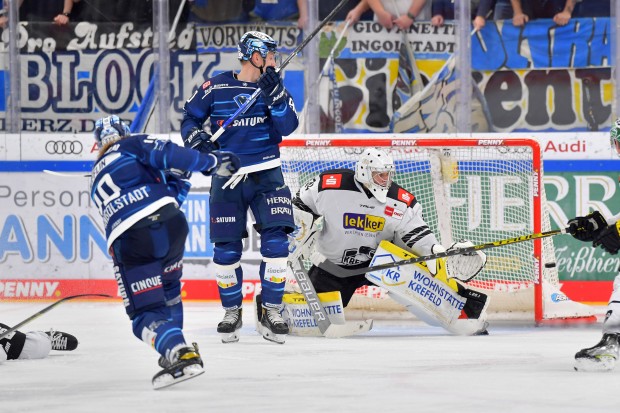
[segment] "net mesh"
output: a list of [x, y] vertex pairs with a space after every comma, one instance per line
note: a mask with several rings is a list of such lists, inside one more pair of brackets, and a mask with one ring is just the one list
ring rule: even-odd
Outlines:
[[[361, 153], [369, 146], [379, 147], [392, 155], [396, 168], [394, 181], [415, 195], [422, 207], [424, 219], [444, 246], [448, 247], [455, 241], [466, 239], [476, 244], [486, 243], [549, 229], [549, 218], [540, 221], [542, 214], [534, 208], [541, 165], [535, 164], [533, 151], [539, 146], [470, 145], [463, 146], [463, 141], [441, 141], [441, 146], [430, 146], [419, 139], [407, 141], [407, 146], [403, 146], [403, 141], [360, 140], [343, 146], [337, 141], [330, 141], [328, 146], [291, 146], [285, 142], [281, 149], [282, 168], [285, 179], [293, 194], [304, 184], [323, 171], [336, 168], [355, 169], [355, 164]], [[499, 293], [502, 298], [490, 301], [496, 310], [531, 310], [534, 304], [532, 290], [539, 277], [539, 262], [536, 258], [535, 242], [523, 242], [485, 250], [488, 260], [484, 269], [468, 285], [490, 294]], [[388, 309], [381, 300], [389, 300], [382, 289], [374, 287], [363, 287], [357, 291], [349, 307], [375, 308], [400, 310], [400, 305], [390, 303]], [[555, 261], [552, 239], [545, 239], [542, 263]], [[551, 267], [542, 275], [552, 284], [558, 284], [557, 271]]]

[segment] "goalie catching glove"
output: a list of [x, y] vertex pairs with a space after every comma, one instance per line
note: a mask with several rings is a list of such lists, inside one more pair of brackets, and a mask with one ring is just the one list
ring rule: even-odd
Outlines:
[[[446, 257], [445, 262], [447, 272], [450, 278], [454, 278], [464, 282], [468, 282], [474, 278], [484, 267], [487, 261], [487, 255], [481, 251], [474, 251], [467, 253]], [[474, 245], [471, 241], [461, 240], [452, 244], [447, 250], [441, 244], [434, 244], [431, 249], [432, 254], [436, 254], [465, 248], [473, 247]], [[437, 275], [437, 267], [436, 260], [428, 260], [427, 266], [432, 275]]]

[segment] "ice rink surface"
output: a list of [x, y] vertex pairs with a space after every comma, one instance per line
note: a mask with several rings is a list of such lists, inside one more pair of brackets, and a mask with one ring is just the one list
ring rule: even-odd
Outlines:
[[[443, 330], [412, 321], [400, 322], [377, 321], [372, 331], [356, 337], [341, 339], [289, 337], [284, 345], [267, 342], [255, 332], [250, 304], [245, 304], [244, 323], [240, 343], [222, 344], [215, 330], [223, 314], [219, 305], [210, 303], [185, 303], [185, 338], [199, 343], [206, 371], [202, 376], [159, 391], [152, 390], [150, 379], [158, 370], [156, 353], [132, 335], [130, 325], [120, 302], [70, 302], [62, 304], [24, 327], [21, 331], [56, 329], [74, 334], [81, 344], [74, 352], [53, 352], [44, 360], [8, 361], [0, 365], [0, 412], [60, 412], [224, 412], [374, 412], [456, 412], [620, 412], [620, 369], [610, 373], [578, 373], [573, 370], [573, 355], [579, 349], [593, 345], [600, 339], [600, 324], [577, 328], [533, 327], [532, 323], [491, 323], [489, 336], [461, 337], [448, 335]], [[0, 303], [0, 321], [10, 325], [16, 324], [49, 304], [40, 302]]]

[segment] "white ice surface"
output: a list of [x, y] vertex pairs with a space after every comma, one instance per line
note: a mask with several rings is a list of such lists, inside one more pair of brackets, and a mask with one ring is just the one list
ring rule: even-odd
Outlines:
[[[153, 391], [150, 380], [158, 370], [156, 353], [132, 335], [129, 322], [119, 302], [70, 302], [61, 305], [24, 327], [21, 331], [56, 329], [77, 335], [80, 345], [74, 352], [53, 352], [44, 360], [9, 361], [0, 365], [0, 412], [114, 412], [271, 412], [374, 412], [456, 412], [620, 412], [620, 369], [610, 373], [578, 373], [573, 370], [573, 355], [579, 349], [593, 345], [600, 339], [600, 324], [581, 328], [535, 327], [528, 323], [491, 324], [489, 336], [471, 337], [450, 336], [440, 329], [409, 321], [394, 323], [379, 320], [371, 332], [352, 338], [336, 339], [289, 337], [284, 345], [267, 342], [255, 332], [250, 305], [245, 304], [244, 325], [239, 343], [222, 345], [215, 329], [223, 314], [218, 305], [207, 303], [189, 303], [185, 305], [186, 339], [199, 343], [206, 371], [202, 376], [163, 390]], [[15, 325], [49, 303], [0, 303], [0, 321]]]

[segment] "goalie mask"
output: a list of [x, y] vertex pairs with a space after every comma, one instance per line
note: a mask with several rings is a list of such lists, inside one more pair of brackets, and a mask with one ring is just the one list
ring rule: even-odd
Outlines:
[[387, 199], [387, 194], [393, 180], [395, 169], [394, 162], [391, 156], [384, 151], [373, 148], [368, 148], [361, 156], [356, 165], [355, 175], [355, 179], [367, 188], [375, 197], [380, 203], [385, 203]]
[[254, 52], [258, 52], [266, 60], [268, 53], [273, 52], [276, 63], [278, 62], [277, 43], [273, 38], [259, 31], [251, 31], [245, 33], [240, 40], [238, 47], [238, 59], [241, 61], [250, 61]]
[[124, 122], [123, 123], [117, 115], [107, 116], [96, 121], [95, 125], [94, 136], [99, 149], [119, 139], [130, 136], [130, 131], [128, 126]]
[[610, 133], [610, 139], [612, 148], [613, 148], [618, 156], [620, 156], [620, 118], [618, 118], [614, 123], [611, 128]]

